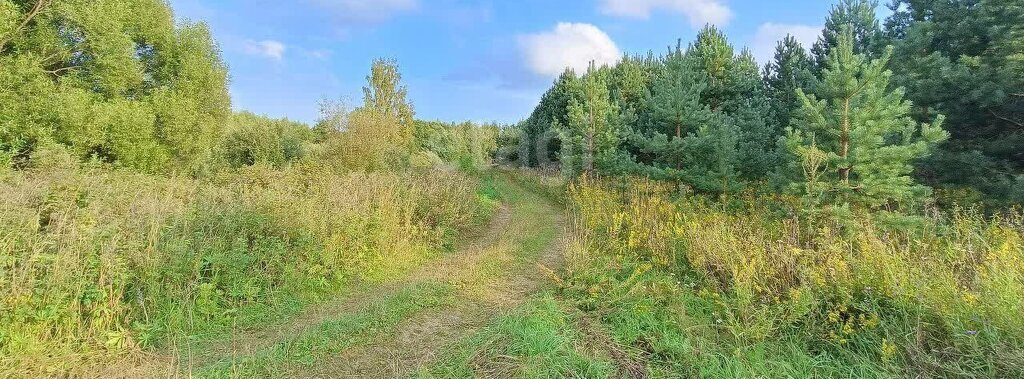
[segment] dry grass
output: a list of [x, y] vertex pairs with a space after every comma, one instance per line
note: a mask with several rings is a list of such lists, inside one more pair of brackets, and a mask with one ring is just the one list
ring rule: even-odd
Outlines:
[[[676, 196], [672, 188], [648, 181], [602, 182], [585, 180], [569, 189], [575, 236], [569, 241], [570, 274], [583, 275], [597, 263], [606, 271], [644, 261], [631, 277], [619, 278], [622, 286], [652, 290], [657, 284], [632, 283], [646, 268], [681, 278], [671, 291], [693, 291], [697, 297], [709, 299], [716, 315], [713, 329], [727, 342], [741, 347], [789, 339], [804, 341], [817, 350], [856, 355], [898, 371], [932, 375], [1011, 375], [1024, 369], [1024, 326], [1018, 321], [1024, 307], [1024, 216], [1018, 211], [990, 219], [967, 210], [893, 226], [891, 221], [861, 214], [856, 219], [809, 223], [789, 211], [784, 201], [761, 198], [713, 202], [698, 197]], [[600, 286], [590, 290], [600, 297]]]
[[148, 346], [162, 346], [182, 338], [203, 338], [279, 315], [358, 281], [376, 281], [402, 273], [449, 248], [455, 232], [477, 222], [493, 205], [479, 196], [475, 179], [451, 172], [337, 174], [313, 162], [280, 171], [258, 166], [204, 180], [159, 177], [107, 169], [49, 167], [9, 175], [0, 182], [0, 288], [0, 376], [87, 375], [85, 363], [132, 359]]

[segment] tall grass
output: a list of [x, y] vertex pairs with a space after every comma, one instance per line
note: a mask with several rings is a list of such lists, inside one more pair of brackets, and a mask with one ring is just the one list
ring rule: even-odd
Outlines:
[[[709, 364], [724, 369], [744, 354], [769, 351], [791, 361], [775, 363], [810, 369], [792, 375], [847, 376], [857, 367], [881, 375], [988, 377], [1019, 377], [1024, 375], [1024, 299], [1024, 215], [1017, 211], [989, 218], [967, 209], [895, 226], [864, 214], [852, 220], [809, 223], [789, 208], [787, 199], [739, 198], [723, 202], [676, 194], [674, 189], [649, 181], [605, 182], [585, 180], [568, 190], [574, 231], [569, 243], [570, 292], [583, 309], [599, 313], [619, 328], [624, 341], [665, 357], [690, 354], [675, 363], [715, 351], [735, 357]], [[701, 376], [703, 360], [681, 370]], [[741, 371], [749, 375], [783, 375], [766, 367], [765, 371]], [[798, 356], [817, 363], [795, 363]], [[652, 317], [659, 321], [645, 324]]]
[[476, 180], [454, 172], [364, 173], [337, 174], [315, 163], [300, 163], [282, 171], [259, 165], [201, 180], [176, 177], [160, 177], [103, 168], [80, 167], [74, 164], [16, 172], [0, 179], [0, 309], [0, 376], [29, 376], [64, 373], [119, 356], [130, 356], [145, 348], [218, 333], [249, 324], [359, 282], [384, 280], [442, 252], [452, 244], [454, 233], [479, 221], [494, 205], [477, 194]]

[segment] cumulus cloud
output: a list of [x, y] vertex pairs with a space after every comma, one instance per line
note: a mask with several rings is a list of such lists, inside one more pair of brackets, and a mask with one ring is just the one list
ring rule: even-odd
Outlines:
[[317, 4], [331, 11], [344, 22], [351, 23], [375, 23], [385, 21], [397, 13], [406, 12], [414, 10], [418, 7], [418, 0], [312, 0]]
[[247, 41], [245, 47], [245, 51], [249, 54], [261, 56], [278, 61], [283, 60], [287, 48], [288, 47], [281, 42], [273, 40], [265, 40], [261, 41]]
[[692, 27], [701, 27], [706, 24], [724, 25], [729, 22], [733, 14], [730, 8], [720, 0], [600, 0], [600, 10], [606, 14], [616, 16], [643, 19], [648, 19], [653, 11], [664, 10], [681, 13], [685, 15]]
[[809, 49], [821, 33], [822, 27], [818, 26], [791, 24], [763, 23], [758, 29], [751, 44], [754, 56], [759, 62], [763, 64], [767, 63], [773, 59], [777, 43], [788, 35], [791, 35], [806, 48]]
[[622, 52], [607, 34], [594, 25], [583, 23], [558, 23], [552, 31], [518, 36], [518, 44], [528, 69], [537, 74], [554, 77], [562, 73], [567, 67], [572, 68], [578, 72], [585, 71], [592, 60], [598, 65], [615, 63], [622, 56]]

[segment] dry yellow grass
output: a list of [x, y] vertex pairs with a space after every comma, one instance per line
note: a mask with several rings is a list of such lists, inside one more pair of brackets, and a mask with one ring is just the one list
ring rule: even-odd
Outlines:
[[478, 195], [476, 180], [457, 173], [440, 171], [416, 173], [336, 173], [316, 163], [303, 163], [282, 171], [258, 166], [202, 180], [154, 176], [102, 168], [55, 167], [15, 173], [0, 181], [0, 276], [0, 376], [63, 375], [105, 360], [129, 359], [145, 347], [164, 344], [184, 336], [213, 334], [275, 315], [359, 281], [377, 281], [405, 271], [449, 248], [455, 232], [478, 221], [490, 205]]
[[[596, 255], [646, 262], [666, 272], [703, 278], [699, 287], [709, 296], [719, 294], [725, 314], [718, 321], [734, 340], [752, 344], [797, 334], [842, 348], [856, 339], [879, 342], [878, 353], [889, 358], [901, 354], [906, 361], [960, 359], [961, 355], [979, 354], [975, 363], [1004, 370], [1024, 364], [1024, 325], [1018, 321], [1024, 310], [1024, 216], [1018, 211], [990, 218], [966, 210], [922, 220], [918, 224], [893, 227], [864, 214], [851, 221], [807, 223], [781, 201], [770, 199], [735, 199], [722, 203], [696, 197], [678, 196], [666, 185], [644, 180], [632, 180], [627, 183], [585, 180], [569, 189], [575, 234], [569, 248], [571, 270], [585, 270]], [[888, 336], [898, 329], [910, 335]], [[679, 283], [682, 288], [694, 283]]]

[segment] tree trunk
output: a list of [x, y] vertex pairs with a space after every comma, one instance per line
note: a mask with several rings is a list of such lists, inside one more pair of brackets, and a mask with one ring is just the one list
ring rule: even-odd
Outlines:
[[[677, 113], [676, 122], [676, 132], [675, 134], [677, 139], [681, 138], [682, 116], [678, 114]], [[677, 161], [676, 168], [677, 170], [681, 170], [682, 161], [681, 160], [681, 156]]]
[[842, 182], [846, 187], [850, 187], [850, 173], [852, 169], [852, 165], [848, 162], [850, 138], [850, 98], [846, 98], [844, 101], [842, 128], [840, 139], [840, 156], [844, 161], [845, 167], [840, 169], [840, 174]]
[[594, 135], [596, 131], [596, 122], [594, 113], [593, 102], [590, 103], [589, 110], [589, 120], [590, 126], [587, 131], [586, 140], [587, 148], [586, 146], [585, 163], [585, 169], [588, 175], [592, 174], [594, 167]]

